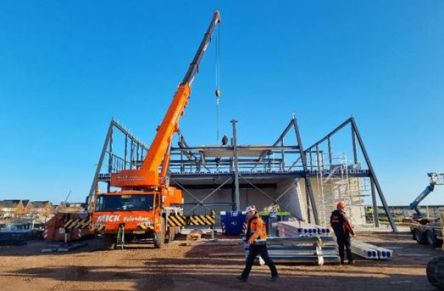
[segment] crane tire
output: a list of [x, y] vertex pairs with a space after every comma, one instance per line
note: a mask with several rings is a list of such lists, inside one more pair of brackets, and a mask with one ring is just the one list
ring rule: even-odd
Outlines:
[[440, 241], [436, 238], [435, 234], [430, 230], [429, 230], [425, 233], [427, 244], [433, 247], [438, 247], [440, 245]]
[[154, 233], [154, 247], [157, 248], [162, 248], [164, 245], [166, 240], [165, 237], [166, 233], [165, 226], [165, 219], [162, 219], [161, 226], [161, 231], [158, 233]]
[[441, 290], [444, 290], [444, 256], [440, 256], [433, 259], [427, 264], [426, 272], [427, 274], [427, 278], [430, 283], [431, 284], [437, 288]]
[[106, 234], [104, 236], [104, 249], [107, 250], [111, 250], [115, 249], [116, 245], [116, 237], [114, 235]]
[[415, 238], [419, 245], [420, 244], [425, 244], [427, 243], [425, 235], [426, 234], [417, 229], [415, 229], [414, 232]]

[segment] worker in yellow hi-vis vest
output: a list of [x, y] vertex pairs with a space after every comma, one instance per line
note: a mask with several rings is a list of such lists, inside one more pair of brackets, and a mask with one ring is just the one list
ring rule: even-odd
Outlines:
[[246, 239], [249, 244], [249, 250], [244, 269], [241, 276], [237, 277], [240, 281], [245, 282], [247, 281], [250, 272], [255, 259], [259, 254], [271, 270], [271, 281], [276, 281], [278, 278], [278, 273], [276, 268], [273, 262], [269, 256], [267, 248], [266, 243], [267, 236], [265, 223], [259, 215], [256, 208], [254, 206], [250, 206], [246, 208], [247, 216], [247, 226]]

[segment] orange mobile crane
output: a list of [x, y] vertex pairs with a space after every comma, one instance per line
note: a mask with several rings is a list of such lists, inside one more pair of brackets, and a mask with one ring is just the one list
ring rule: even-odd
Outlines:
[[156, 135], [140, 168], [121, 171], [111, 175], [111, 186], [122, 188], [117, 192], [112, 192], [96, 195], [95, 206], [92, 212], [91, 228], [105, 237], [105, 248], [113, 248], [118, 244], [124, 245], [125, 236], [135, 238], [153, 238], [154, 246], [159, 248], [166, 242], [173, 239], [180, 227], [168, 227], [167, 219], [169, 215], [183, 212], [182, 206], [183, 204], [182, 191], [169, 185], [167, 171], [170, 159], [170, 148], [173, 136], [178, 131], [179, 121], [188, 103], [194, 78], [198, 71], [200, 63], [211, 40], [211, 35], [221, 20], [220, 13], [216, 11], [195, 55], [193, 60], [177, 90], [165, 116], [157, 131]]

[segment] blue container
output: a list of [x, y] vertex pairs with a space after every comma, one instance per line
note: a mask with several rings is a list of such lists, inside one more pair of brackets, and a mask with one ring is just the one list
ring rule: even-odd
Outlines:
[[237, 211], [221, 211], [220, 214], [220, 219], [223, 233], [226, 235], [233, 236], [237, 236], [242, 234], [243, 233], [243, 229], [246, 218], [246, 214], [245, 212]]

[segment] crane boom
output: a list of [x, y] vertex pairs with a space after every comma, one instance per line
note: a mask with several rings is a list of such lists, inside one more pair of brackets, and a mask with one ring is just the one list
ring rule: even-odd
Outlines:
[[411, 210], [412, 209], [415, 210], [417, 216], [420, 217], [422, 216], [421, 212], [419, 211], [418, 207], [422, 200], [424, 200], [430, 193], [434, 191], [435, 187], [435, 185], [443, 185], [444, 183], [444, 174], [442, 173], [438, 173], [432, 172], [434, 173], [427, 173], [430, 178], [430, 180], [429, 185], [425, 188], [409, 206]]
[[[211, 40], [211, 36], [216, 27], [221, 22], [220, 11], [215, 11], [209, 26], [191, 63], [186, 73], [175, 94], [166, 114], [165, 115], [162, 122], [158, 128], [156, 135], [150, 147], [146, 157], [140, 169], [132, 170], [124, 170], [112, 175], [111, 176], [111, 185], [128, 189], [133, 188], [156, 187], [160, 186], [160, 180], [158, 176], [165, 176], [169, 161], [169, 150], [172, 138], [175, 132], [177, 132], [180, 118], [183, 114], [188, 103], [191, 92], [191, 86], [195, 76], [199, 69], [199, 65]], [[163, 169], [159, 175], [159, 166]]]
[[421, 212], [419, 211], [418, 207], [421, 201], [425, 199], [430, 193], [434, 191], [435, 184], [431, 182], [418, 196], [409, 206], [411, 209], [415, 210], [416, 214], [419, 216], [421, 216]]
[[205, 33], [203, 38], [197, 51], [182, 81], [181, 85], [188, 84], [191, 86], [195, 76], [198, 73], [199, 65], [210, 42], [213, 32], [218, 24], [219, 24], [221, 20], [220, 11], [215, 11], [212, 19], [206, 33]]

